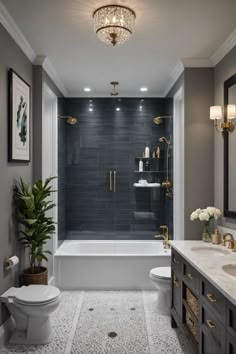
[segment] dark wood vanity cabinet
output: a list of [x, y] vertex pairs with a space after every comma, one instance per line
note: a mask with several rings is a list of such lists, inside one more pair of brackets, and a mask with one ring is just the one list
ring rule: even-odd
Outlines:
[[229, 302], [221, 292], [198, 272], [192, 265], [174, 249], [172, 249], [171, 268], [172, 266], [172, 290], [171, 317], [172, 327], [180, 327], [190, 341], [194, 352], [200, 354], [236, 354], [236, 306]]

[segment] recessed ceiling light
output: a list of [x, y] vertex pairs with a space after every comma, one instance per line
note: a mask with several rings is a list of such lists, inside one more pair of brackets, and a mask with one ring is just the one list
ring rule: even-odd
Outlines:
[[90, 92], [91, 90], [91, 88], [87, 87], [86, 86], [83, 90], [86, 92]]
[[91, 107], [90, 106], [88, 110], [91, 112], [93, 111], [93, 108]]
[[139, 108], [140, 112], [141, 111], [143, 107], [140, 105]]
[[120, 107], [116, 107], [116, 111], [120, 111]]
[[144, 92], [148, 91], [148, 88], [146, 87], [142, 87], [141, 86], [140, 91]]

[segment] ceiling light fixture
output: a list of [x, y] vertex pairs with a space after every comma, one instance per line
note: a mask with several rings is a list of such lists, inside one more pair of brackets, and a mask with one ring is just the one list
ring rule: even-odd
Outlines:
[[117, 106], [116, 111], [120, 111], [120, 107], [118, 107]]
[[128, 40], [134, 31], [134, 25], [136, 16], [134, 11], [127, 7], [119, 5], [106, 5], [108, 6], [103, 6], [94, 11], [93, 15], [94, 23], [94, 29], [97, 36], [101, 41], [107, 44], [111, 44], [114, 46], [117, 44], [121, 44]]
[[140, 91], [144, 92], [148, 91], [148, 88], [146, 87], [142, 87], [141, 86]]
[[91, 88], [87, 87], [86, 86], [83, 90], [86, 92], [90, 92], [91, 90]]

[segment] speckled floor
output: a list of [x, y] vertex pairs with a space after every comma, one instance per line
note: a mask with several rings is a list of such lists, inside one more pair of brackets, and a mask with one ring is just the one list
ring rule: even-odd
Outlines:
[[54, 337], [50, 344], [42, 346], [27, 346], [7, 345], [2, 349], [2, 353], [53, 354], [134, 354], [192, 354], [191, 350], [188, 346], [182, 334], [177, 330], [171, 328], [169, 317], [158, 315], [155, 310], [155, 303], [157, 294], [154, 292], [122, 291], [111, 291], [85, 292], [73, 291], [69, 292], [63, 291], [62, 296], [61, 303], [57, 310], [52, 316], [52, 325], [54, 332]]

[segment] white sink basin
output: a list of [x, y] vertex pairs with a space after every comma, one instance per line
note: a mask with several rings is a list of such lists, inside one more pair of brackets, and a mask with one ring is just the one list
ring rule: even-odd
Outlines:
[[196, 246], [191, 248], [191, 251], [195, 252], [199, 254], [199, 256], [220, 256], [229, 255], [230, 251], [225, 249], [209, 247], [205, 246]]
[[222, 267], [223, 271], [228, 274], [234, 277], [236, 277], [236, 264], [228, 264], [223, 266]]

